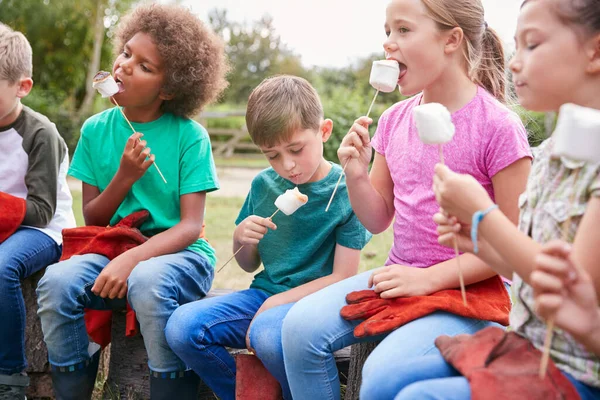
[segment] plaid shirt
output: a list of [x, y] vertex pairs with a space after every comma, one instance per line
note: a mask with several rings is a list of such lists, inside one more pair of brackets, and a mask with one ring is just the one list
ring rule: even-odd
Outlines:
[[[552, 156], [553, 141], [550, 137], [534, 151], [534, 161], [526, 190], [519, 199], [520, 212], [519, 229], [538, 243], [544, 243], [556, 239], [562, 239], [562, 224], [571, 216], [571, 223], [567, 240], [572, 242], [588, 203], [592, 197], [600, 197], [600, 164], [586, 164]], [[567, 333], [555, 327], [550, 354], [556, 365], [582, 382], [595, 387], [600, 387], [600, 358], [588, 351]], [[515, 274], [512, 288], [515, 301], [510, 315], [511, 327], [519, 334], [529, 339], [537, 349], [542, 349], [546, 332], [546, 324], [534, 312], [534, 300], [533, 289]], [[576, 182], [574, 172], [581, 167]]]

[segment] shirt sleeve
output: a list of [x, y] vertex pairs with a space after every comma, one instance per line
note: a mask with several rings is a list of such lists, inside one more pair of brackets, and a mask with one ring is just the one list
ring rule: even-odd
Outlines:
[[363, 249], [370, 240], [372, 235], [361, 223], [353, 211], [351, 211], [345, 221], [339, 225], [337, 227], [335, 231], [336, 243], [342, 246], [359, 250]]
[[47, 128], [42, 128], [35, 134], [28, 152], [29, 162], [27, 172], [24, 179], [27, 188], [26, 207], [26, 213], [22, 224], [37, 227], [44, 227], [48, 225], [54, 216], [57, 206], [58, 177], [61, 163], [66, 155], [66, 147], [57, 132], [54, 132]]
[[81, 132], [80, 138], [76, 147], [68, 173], [72, 176], [91, 186], [99, 187], [97, 181], [92, 164], [92, 159], [90, 149], [90, 144], [88, 136], [93, 129], [88, 123], [84, 123]]
[[513, 113], [509, 113], [504, 120], [496, 122], [496, 126], [484, 152], [484, 161], [488, 176], [491, 178], [505, 168], [522, 158], [532, 158], [532, 154], [530, 148], [527, 138], [527, 132], [518, 116]]
[[210, 139], [206, 130], [199, 125], [194, 125], [198, 130], [195, 135], [189, 135], [195, 138], [188, 143], [184, 144], [180, 164], [180, 195], [198, 192], [210, 192], [219, 189], [219, 185], [211, 147]]

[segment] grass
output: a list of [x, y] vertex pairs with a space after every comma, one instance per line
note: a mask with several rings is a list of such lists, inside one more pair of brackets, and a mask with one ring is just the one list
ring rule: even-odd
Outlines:
[[217, 167], [227, 167], [250, 168], [259, 168], [263, 169], [269, 167], [269, 163], [265, 157], [261, 154], [256, 154], [252, 155], [248, 155], [244, 156], [240, 155], [235, 155], [227, 158], [223, 157], [215, 157], [215, 163]]
[[[232, 237], [235, 226], [235, 220], [243, 203], [244, 198], [228, 198], [213, 196], [209, 194], [207, 198], [206, 213], [206, 235], [210, 243], [217, 252], [217, 270], [232, 256]], [[360, 272], [383, 265], [393, 241], [392, 227], [382, 234], [374, 236], [361, 253]], [[245, 273], [233, 259], [216, 277], [213, 286], [215, 288], [222, 288], [241, 289], [249, 287], [254, 274]], [[81, 209], [81, 192], [73, 190], [73, 208], [78, 226], [84, 225]]]

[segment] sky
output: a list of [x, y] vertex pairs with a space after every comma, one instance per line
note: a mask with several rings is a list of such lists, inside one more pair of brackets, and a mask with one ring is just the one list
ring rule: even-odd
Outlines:
[[[184, 0], [183, 4], [188, 5], [203, 21], [208, 21], [207, 15], [210, 10], [216, 8], [227, 9], [230, 20], [251, 22], [259, 19], [263, 14], [272, 15], [275, 28], [284, 43], [297, 54], [301, 56], [302, 62], [306, 67], [315, 66], [342, 67], [357, 59], [380, 51], [383, 57], [385, 9], [390, 0], [201, 0]], [[507, 45], [512, 46], [518, 12], [522, 0], [482, 0], [486, 13], [486, 20], [491, 28], [497, 30]]]

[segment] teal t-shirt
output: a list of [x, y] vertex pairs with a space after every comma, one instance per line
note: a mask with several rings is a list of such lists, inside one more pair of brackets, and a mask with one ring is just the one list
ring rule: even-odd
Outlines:
[[[360, 222], [352, 210], [344, 181], [340, 185], [328, 213], [325, 209], [342, 169], [336, 164], [332, 164], [332, 168], [326, 177], [317, 182], [298, 185], [299, 190], [308, 196], [308, 202], [289, 217], [280, 212], [272, 220], [277, 226], [277, 230], [268, 232], [259, 243], [258, 249], [264, 268], [253, 280], [251, 288], [261, 289], [272, 295], [285, 291], [332, 273], [336, 243], [354, 249], [361, 249], [370, 241], [371, 235]], [[250, 191], [236, 221], [236, 225], [252, 214], [269, 218], [276, 210], [274, 203], [277, 197], [295, 185], [278, 175], [273, 169], [269, 168], [263, 171], [253, 180]]]
[[[219, 188], [208, 132], [200, 124], [192, 120], [166, 113], [156, 120], [146, 123], [132, 123], [133, 127], [144, 135], [142, 139], [147, 141], [147, 145], [155, 156], [155, 161], [167, 181], [165, 185], [154, 165], [150, 167], [140, 179], [134, 184], [110, 221], [111, 226], [133, 212], [145, 209], [149, 211], [151, 217], [139, 228], [144, 234], [151, 236], [166, 230], [180, 222], [180, 195], [197, 192], [209, 192]], [[133, 132], [117, 108], [115, 107], [90, 117], [82, 126], [81, 136], [75, 151], [69, 171], [70, 175], [90, 185], [95, 186], [102, 192], [112, 180], [120, 165], [120, 161], [128, 138]], [[216, 261], [215, 252], [205, 239], [199, 239], [187, 249], [206, 255], [214, 267]]]

